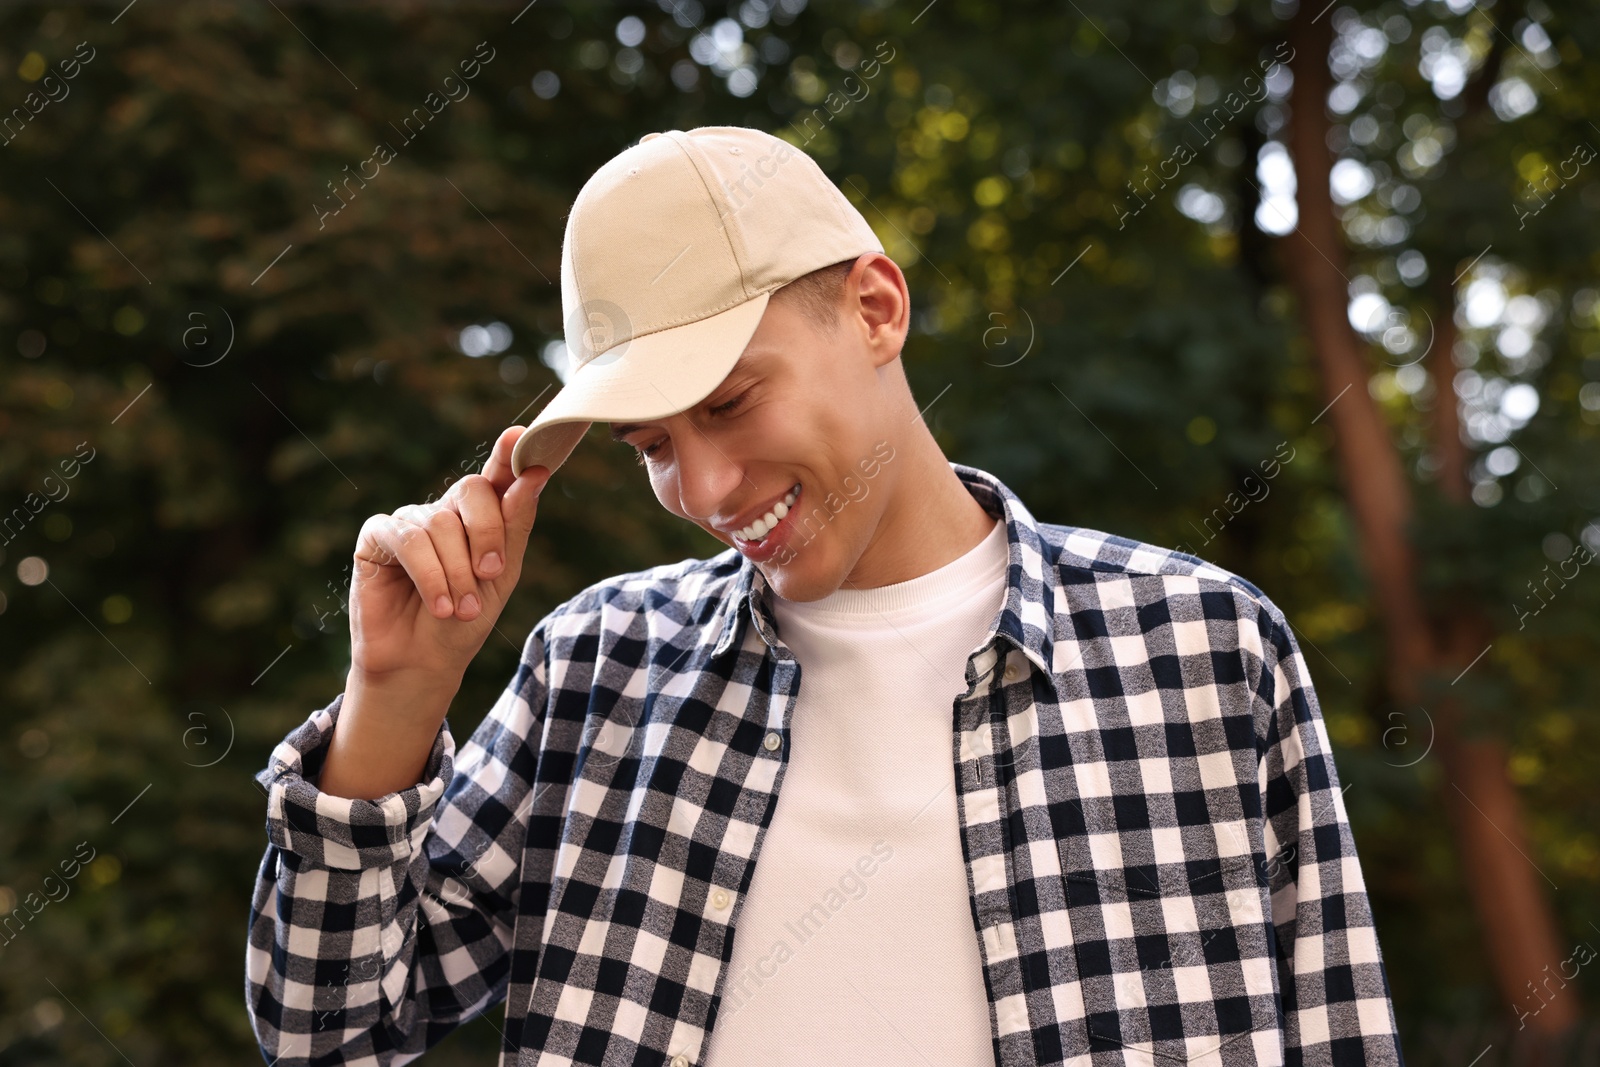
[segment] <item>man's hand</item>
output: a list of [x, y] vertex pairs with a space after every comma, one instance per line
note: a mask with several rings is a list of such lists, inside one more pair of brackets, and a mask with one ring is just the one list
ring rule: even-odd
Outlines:
[[544, 467], [530, 467], [514, 480], [510, 468], [511, 450], [524, 429], [512, 426], [500, 434], [483, 473], [463, 476], [436, 503], [405, 505], [389, 515], [374, 515], [363, 524], [354, 555], [352, 587], [349, 600], [353, 669], [374, 680], [397, 674], [433, 674], [458, 680], [483, 644], [517, 584], [539, 497], [550, 472]]
[[500, 435], [482, 474], [461, 477], [437, 503], [404, 506], [391, 514], [371, 516], [363, 525], [355, 551], [350, 606], [352, 662], [336, 728], [317, 786], [326, 794], [372, 800], [417, 783], [433, 742], [466, 669], [498, 619], [519, 578], [539, 496], [551, 472], [535, 465], [513, 479], [509, 457], [524, 428], [511, 426]]

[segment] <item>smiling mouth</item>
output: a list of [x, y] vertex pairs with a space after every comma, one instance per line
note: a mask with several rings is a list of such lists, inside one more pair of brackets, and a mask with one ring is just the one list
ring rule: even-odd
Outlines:
[[767, 536], [782, 520], [793, 506], [800, 495], [801, 487], [800, 483], [795, 483], [786, 495], [762, 516], [744, 528], [733, 532], [733, 536], [756, 546], [763, 544]]

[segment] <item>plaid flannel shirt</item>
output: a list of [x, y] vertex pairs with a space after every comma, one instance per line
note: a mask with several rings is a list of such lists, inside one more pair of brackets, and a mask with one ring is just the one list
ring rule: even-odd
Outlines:
[[[535, 625], [511, 683], [458, 755], [446, 721], [419, 784], [370, 802], [323, 795], [315, 785], [342, 696], [288, 735], [256, 778], [268, 789], [268, 848], [259, 869], [248, 934], [246, 996], [261, 1051], [273, 1065], [409, 1063], [466, 1020], [504, 1001], [502, 1065], [698, 1065], [716, 1019], [738, 919], [783, 782], [800, 667], [777, 634], [761, 572], [732, 550], [619, 576], [588, 587]], [[1385, 972], [1322, 717], [1303, 658], [1283, 614], [1253, 584], [1195, 557], [1089, 529], [1042, 523], [992, 474], [952, 462], [965, 487], [1008, 528], [1009, 564], [1004, 606], [966, 667], [967, 691], [952, 702], [951, 752], [974, 935], [980, 945], [995, 1064], [1400, 1065], [1401, 1058]]]

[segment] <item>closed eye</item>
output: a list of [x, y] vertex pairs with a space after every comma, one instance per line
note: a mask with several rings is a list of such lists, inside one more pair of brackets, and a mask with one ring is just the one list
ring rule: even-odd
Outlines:
[[[736, 410], [748, 398], [748, 391], [708, 410], [711, 414], [720, 416], [730, 414]], [[660, 447], [662, 442], [657, 441], [648, 446], [636, 450], [636, 458], [639, 465], [644, 465], [646, 458], [654, 454]]]

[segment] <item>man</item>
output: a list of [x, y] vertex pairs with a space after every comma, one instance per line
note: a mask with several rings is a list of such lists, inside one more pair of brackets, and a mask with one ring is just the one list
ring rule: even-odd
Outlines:
[[[649, 135], [598, 170], [574, 201], [560, 272], [573, 372], [531, 426], [502, 434], [482, 474], [459, 480], [442, 501], [370, 518], [360, 533], [351, 598], [352, 662], [344, 693], [289, 735], [257, 778], [269, 789], [269, 838], [251, 915], [247, 994], [262, 1052], [275, 1065], [408, 1063], [462, 1022], [505, 1000], [502, 1063], [750, 1067], [783, 1064], [1399, 1064], [1393, 1014], [1362, 877], [1311, 681], [1284, 615], [1251, 583], [1189, 555], [1086, 529], [1042, 523], [992, 474], [945, 459], [921, 418], [900, 362], [911, 310], [904, 278], [863, 219], [806, 155], [754, 129], [714, 127]], [[541, 490], [595, 420], [637, 450], [661, 504], [731, 546], [727, 552], [614, 577], [583, 590], [537, 624], [504, 695], [458, 755], [444, 713], [515, 585]]]

